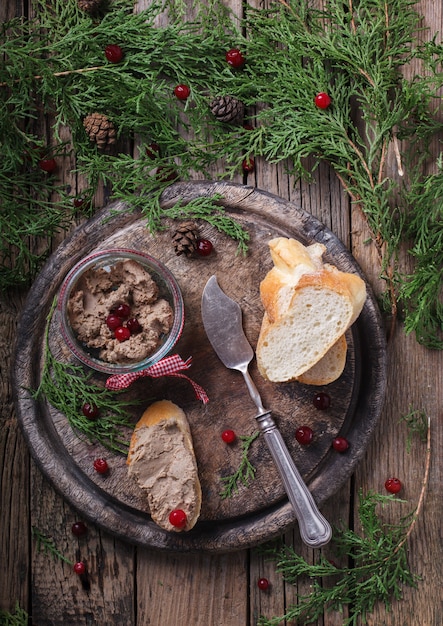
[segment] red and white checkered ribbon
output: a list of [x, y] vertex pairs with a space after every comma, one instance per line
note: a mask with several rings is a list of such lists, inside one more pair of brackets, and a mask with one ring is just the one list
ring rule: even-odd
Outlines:
[[136, 380], [142, 377], [147, 377], [158, 378], [164, 376], [172, 376], [186, 379], [192, 384], [197, 398], [205, 404], [210, 401], [204, 389], [187, 376], [178, 372], [187, 369], [191, 366], [192, 357], [189, 357], [185, 362], [180, 356], [176, 354], [164, 358], [153, 365], [143, 370], [122, 374], [112, 375], [106, 382], [106, 388], [110, 390], [116, 391], [124, 389], [128, 387]]

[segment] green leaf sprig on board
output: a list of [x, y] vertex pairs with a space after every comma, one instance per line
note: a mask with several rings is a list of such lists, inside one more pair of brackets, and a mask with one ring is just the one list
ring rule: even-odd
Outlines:
[[[119, 397], [120, 393], [112, 392], [91, 382], [91, 372], [86, 373], [82, 366], [58, 361], [52, 353], [49, 344], [49, 331], [55, 302], [49, 314], [45, 332], [45, 342], [44, 361], [39, 388], [32, 392], [33, 397], [38, 398], [45, 397], [48, 403], [65, 415], [74, 432], [89, 443], [98, 443], [114, 453], [127, 454], [129, 447], [129, 439], [134, 427], [134, 423], [128, 410], [130, 405], [135, 403]], [[96, 407], [99, 415], [96, 419], [90, 419], [82, 414], [82, 406], [86, 403]]]
[[7, 611], [0, 608], [0, 626], [28, 626], [29, 622], [29, 615], [25, 610], [21, 608], [18, 602], [17, 602], [14, 609], [14, 612]]
[[[233, 177], [246, 157], [262, 157], [272, 164], [284, 163], [291, 173], [311, 179], [318, 162], [325, 161], [339, 178], [350, 199], [352, 211], [361, 211], [379, 256], [381, 277], [386, 281], [386, 300], [395, 320], [399, 304], [405, 319], [405, 330], [430, 348], [442, 348], [442, 308], [443, 260], [441, 256], [442, 219], [441, 167], [429, 174], [429, 145], [442, 129], [439, 89], [443, 81], [443, 49], [434, 36], [427, 44], [419, 44], [420, 18], [410, 0], [344, 2], [329, 0], [319, 9], [306, 0], [276, 0], [267, 8], [248, 8], [243, 19], [238, 21], [219, 1], [192, 3], [193, 18], [186, 18], [189, 5], [182, 0], [157, 3], [137, 14], [130, 0], [114, 0], [98, 20], [79, 10], [75, 0], [34, 1], [35, 19], [5, 23], [0, 34], [0, 134], [4, 158], [0, 164], [1, 286], [6, 286], [36, 270], [38, 257], [27, 248], [32, 233], [33, 215], [51, 237], [72, 214], [68, 196], [57, 184], [57, 175], [37, 175], [38, 150], [48, 150], [39, 118], [44, 114], [53, 118], [52, 133], [57, 144], [49, 149], [74, 159], [74, 173], [87, 179], [87, 197], [92, 197], [99, 184], [105, 184], [113, 196], [141, 209], [152, 229], [162, 220], [161, 192], [168, 184], [165, 171], [184, 181], [192, 177]], [[93, 111], [106, 115], [116, 128], [118, 140], [114, 150], [102, 152], [88, 140], [82, 120]], [[246, 104], [247, 120], [253, 128], [219, 122], [209, 111], [209, 100], [218, 95], [231, 95]], [[225, 51], [235, 46], [241, 48], [247, 63], [237, 71], [226, 65]], [[119, 63], [107, 62], [103, 50], [110, 41], [119, 43], [125, 55]], [[221, 229], [244, 245], [247, 240], [228, 218], [218, 223]], [[190, 96], [185, 102], [175, 98], [173, 88], [180, 82], [189, 86]], [[314, 98], [322, 90], [332, 98], [326, 110], [315, 107]], [[421, 63], [423, 70], [407, 80], [402, 69], [412, 62]], [[409, 247], [408, 272], [399, 261], [400, 248]], [[9, 200], [12, 196], [21, 208], [12, 218]], [[157, 19], [168, 11], [168, 25], [157, 27]], [[148, 147], [154, 141], [161, 149], [153, 156]], [[70, 130], [71, 141], [62, 140], [65, 128]], [[11, 182], [19, 176], [25, 177], [18, 188]], [[38, 195], [37, 213], [31, 199]], [[212, 220], [212, 211], [201, 218]], [[222, 210], [214, 203], [215, 214]]]
[[243, 435], [238, 437], [241, 443], [241, 458], [238, 467], [234, 473], [230, 475], [222, 477], [223, 489], [219, 496], [223, 499], [231, 497], [239, 490], [239, 485], [240, 483], [247, 487], [251, 481], [255, 478], [256, 469], [249, 459], [249, 451], [254, 441], [258, 438], [260, 433], [259, 431], [255, 431], [251, 436]]
[[[346, 564], [338, 565], [321, 554], [314, 562], [308, 561], [291, 546], [275, 545], [263, 550], [276, 564], [276, 569], [288, 584], [297, 584], [300, 578], [309, 580], [311, 590], [309, 594], [298, 596], [297, 604], [287, 607], [285, 615], [268, 618], [262, 616], [258, 622], [259, 626], [275, 626], [288, 623], [297, 623], [310, 624], [323, 617], [325, 612], [336, 611], [342, 612], [347, 606], [349, 617], [343, 617], [343, 626], [356, 626], [363, 623], [379, 601], [389, 610], [393, 600], [401, 598], [403, 586], [416, 586], [419, 578], [411, 572], [408, 562], [408, 541], [414, 529], [422, 509], [429, 478], [431, 453], [431, 437], [430, 422], [427, 418], [426, 451], [426, 461], [421, 491], [415, 510], [395, 524], [383, 522], [380, 510], [390, 504], [403, 501], [391, 495], [383, 495], [372, 492], [365, 494], [360, 490], [358, 496], [359, 532], [349, 528], [334, 529], [332, 543], [338, 560]], [[417, 434], [416, 425], [409, 418], [407, 426]]]
[[61, 551], [57, 549], [52, 538], [46, 535], [40, 531], [37, 527], [33, 526], [32, 529], [32, 535], [35, 540], [36, 544], [36, 548], [38, 552], [43, 552], [47, 555], [50, 555], [54, 558], [56, 558], [68, 564], [69, 565], [73, 565], [73, 562], [65, 556]]

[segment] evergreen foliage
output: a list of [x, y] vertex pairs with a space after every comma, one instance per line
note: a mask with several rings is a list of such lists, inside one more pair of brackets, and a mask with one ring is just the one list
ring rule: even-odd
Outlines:
[[[358, 0], [351, 2], [328, 0], [321, 9], [304, 0], [274, 1], [269, 8], [246, 8], [243, 20], [238, 20], [215, 0], [208, 6], [198, 1], [191, 7], [180, 0], [156, 4], [136, 14], [131, 0], [113, 0], [99, 18], [80, 11], [75, 0], [35, 0], [33, 19], [17, 19], [2, 25], [0, 36], [0, 140], [4, 158], [0, 164], [0, 285], [4, 288], [32, 277], [50, 248], [50, 238], [74, 219], [73, 200], [54, 175], [43, 174], [37, 167], [42, 155], [70, 155], [75, 161], [75, 173], [86, 178], [87, 188], [81, 192], [90, 200], [101, 183], [131, 207], [140, 209], [152, 231], [160, 227], [164, 215], [160, 193], [170, 183], [165, 173], [173, 173], [176, 179], [230, 177], [240, 173], [244, 158], [263, 157], [272, 164], [285, 163], [294, 174], [310, 179], [319, 161], [328, 163], [347, 191], [354, 211], [362, 211], [380, 258], [380, 275], [386, 282], [386, 299], [394, 316], [400, 303], [407, 332], [415, 332], [418, 340], [431, 348], [442, 348], [442, 175], [440, 163], [429, 163], [428, 143], [442, 130], [439, 91], [442, 80], [443, 47], [434, 38], [419, 44], [420, 18], [411, 0]], [[245, 250], [248, 236], [214, 199], [201, 213], [193, 201], [175, 213], [176, 218], [197, 217], [215, 223]], [[94, 110], [107, 115], [118, 131], [117, 148], [105, 154], [89, 141], [81, 121]], [[217, 95], [228, 95], [244, 102], [252, 130], [218, 121], [209, 111], [209, 103]], [[244, 67], [235, 70], [225, 62], [225, 52], [239, 46], [247, 61]], [[103, 51], [109, 43], [120, 45], [125, 55], [120, 63], [107, 62]], [[326, 110], [315, 107], [314, 98], [320, 90], [328, 93], [333, 103]], [[174, 97], [174, 86], [181, 83], [190, 86], [191, 96], [184, 102]], [[402, 68], [411, 63], [421, 63], [421, 73], [406, 80]], [[399, 262], [399, 250], [406, 241], [410, 249], [407, 272]], [[154, 141], [161, 150], [153, 159], [148, 147]], [[169, 14], [166, 27], [156, 25], [165, 11]], [[54, 120], [52, 130], [42, 125], [42, 117]], [[58, 145], [45, 145], [50, 133]], [[28, 244], [37, 238], [44, 242], [39, 247]], [[73, 139], [62, 140], [68, 127]], [[398, 171], [392, 172], [392, 154]]]

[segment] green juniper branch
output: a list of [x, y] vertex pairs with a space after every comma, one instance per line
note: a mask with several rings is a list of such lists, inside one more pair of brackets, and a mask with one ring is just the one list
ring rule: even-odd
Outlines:
[[251, 463], [248, 457], [249, 451], [252, 444], [259, 436], [259, 430], [248, 436], [239, 436], [239, 440], [241, 441], [241, 459], [238, 468], [232, 475], [226, 476], [221, 479], [224, 486], [220, 495], [222, 499], [230, 497], [238, 490], [240, 482], [247, 487], [250, 481], [255, 477], [256, 469]]
[[[189, 6], [181, 0], [156, 3], [137, 15], [130, 0], [117, 0], [97, 21], [79, 10], [75, 2], [34, 2], [35, 20], [13, 20], [0, 30], [0, 53], [5, 60], [0, 69], [0, 134], [4, 158], [0, 167], [1, 287], [34, 273], [38, 266], [38, 256], [27, 250], [34, 209], [31, 198], [38, 196], [35, 236], [43, 230], [51, 237], [66, 217], [70, 218], [67, 196], [54, 204], [57, 177], [36, 176], [36, 159], [26, 166], [22, 157], [31, 146], [44, 147], [44, 138], [35, 136], [36, 123], [45, 112], [53, 115], [56, 140], [66, 126], [72, 132], [71, 150], [76, 159], [76, 173], [85, 177], [90, 197], [103, 182], [115, 197], [142, 208], [150, 228], [159, 227], [163, 211], [158, 201], [166, 182], [156, 173], [159, 167], [173, 169], [182, 181], [194, 174], [206, 177], [231, 178], [240, 171], [245, 156], [262, 157], [272, 164], [284, 162], [290, 173], [312, 180], [317, 163], [325, 161], [337, 175], [352, 202], [352, 209], [362, 212], [380, 259], [380, 276], [386, 281], [387, 297], [395, 317], [399, 300], [406, 317], [406, 332], [415, 332], [418, 341], [432, 348], [442, 348], [442, 287], [443, 279], [441, 199], [441, 172], [424, 176], [429, 143], [442, 130], [439, 90], [442, 79], [443, 47], [433, 39], [422, 46], [417, 41], [421, 19], [410, 0], [394, 0], [384, 3], [361, 0], [358, 4], [329, 0], [322, 9], [313, 8], [307, 0], [275, 1], [268, 10], [249, 7], [244, 20], [238, 20], [216, 0], [208, 8], [198, 1], [193, 6], [195, 19], [184, 19]], [[82, 122], [85, 115], [95, 111], [106, 114], [117, 129], [119, 142], [137, 140], [134, 156], [115, 153], [104, 154], [88, 141]], [[210, 98], [222, 94], [243, 100], [253, 130], [218, 122], [209, 111]], [[223, 215], [215, 202], [213, 212], [206, 210], [200, 214], [229, 235], [237, 237], [241, 250], [246, 248], [247, 235]], [[234, 71], [224, 62], [225, 51], [235, 45], [241, 48], [248, 60], [242, 70]], [[111, 39], [122, 47], [125, 56], [119, 64], [105, 61], [104, 48]], [[406, 276], [399, 266], [399, 248], [409, 241], [412, 270]], [[330, 95], [333, 104], [326, 110], [317, 109], [312, 100], [322, 89]], [[191, 88], [191, 97], [184, 103], [173, 96], [173, 86], [182, 82]], [[408, 80], [402, 70], [411, 60], [422, 62], [424, 71]], [[19, 174], [31, 177], [12, 191], [16, 209], [10, 204], [11, 182]], [[154, 141], [161, 146], [161, 155], [151, 161], [145, 147]], [[389, 152], [396, 155], [397, 173], [391, 175], [387, 165]], [[156, 19], [167, 9], [169, 25], [158, 29]], [[17, 226], [19, 219], [28, 225], [24, 234]]]
[[29, 616], [27, 612], [23, 609], [21, 609], [19, 604], [17, 601], [13, 612], [7, 611], [0, 608], [0, 622], [1, 626], [28, 626], [29, 622]]
[[39, 529], [34, 526], [32, 528], [32, 535], [36, 542], [37, 552], [43, 552], [47, 555], [51, 555], [55, 558], [57, 558], [62, 561], [69, 565], [73, 565], [73, 562], [62, 554], [56, 547], [52, 539], [43, 534]]

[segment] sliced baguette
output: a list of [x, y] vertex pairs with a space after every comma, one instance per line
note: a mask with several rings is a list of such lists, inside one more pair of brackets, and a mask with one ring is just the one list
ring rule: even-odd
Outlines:
[[[134, 477], [140, 488], [145, 492], [152, 520], [165, 530], [178, 532], [190, 530], [196, 523], [200, 514], [202, 495], [197, 466], [190, 429], [185, 413], [180, 407], [167, 400], [161, 400], [148, 407], [136, 425], [131, 439], [127, 462], [129, 475]], [[182, 528], [175, 527], [169, 521], [169, 513], [176, 509], [182, 509], [186, 514], [186, 525]]]
[[[364, 281], [356, 275], [340, 271], [332, 265], [322, 263], [321, 257], [325, 248], [319, 244], [307, 247], [292, 239], [278, 238], [269, 242], [272, 258], [277, 264], [270, 271], [260, 285], [260, 294], [265, 310], [256, 351], [258, 368], [264, 378], [273, 382], [285, 382], [298, 379], [317, 364], [337, 342], [359, 315], [366, 299], [366, 290]], [[346, 349], [339, 343], [335, 350], [317, 370], [322, 374], [317, 380], [330, 380], [341, 371], [336, 362], [337, 355], [343, 364], [343, 355], [346, 359]], [[335, 374], [326, 375], [325, 369], [328, 363], [334, 366]], [[328, 384], [315, 382], [311, 384]]]
[[344, 334], [337, 341], [316, 364], [296, 378], [300, 383], [319, 386], [330, 384], [339, 378], [343, 372], [346, 364], [347, 348], [347, 342]]

